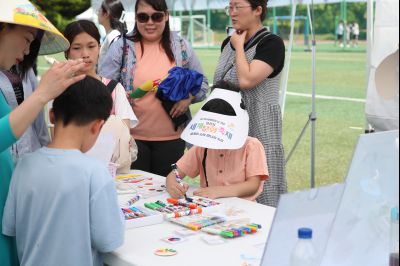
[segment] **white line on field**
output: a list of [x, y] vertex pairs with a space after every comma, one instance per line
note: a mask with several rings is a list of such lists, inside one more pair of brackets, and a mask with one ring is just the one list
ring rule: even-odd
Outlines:
[[[333, 100], [344, 101], [354, 102], [365, 103], [366, 101], [367, 100], [363, 99], [354, 98], [342, 97], [326, 96], [320, 95], [316, 95], [316, 98], [319, 99]], [[311, 98], [312, 96], [311, 94], [299, 93], [291, 92], [287, 92], [287, 95], [292, 96], [304, 97]]]
[[355, 130], [365, 130], [363, 128], [359, 127], [350, 127], [350, 129]]

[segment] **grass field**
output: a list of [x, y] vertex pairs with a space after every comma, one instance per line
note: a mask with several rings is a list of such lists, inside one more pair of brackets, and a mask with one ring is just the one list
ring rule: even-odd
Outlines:
[[[317, 95], [351, 98], [349, 101], [341, 100], [317, 99], [317, 137], [316, 174], [317, 186], [324, 185], [343, 181], [347, 171], [358, 136], [363, 133], [364, 123], [364, 102], [351, 101], [352, 98], [365, 99], [366, 75], [366, 60], [365, 47], [343, 50], [335, 47], [330, 43], [322, 43], [317, 46]], [[284, 119], [283, 138], [285, 148], [288, 153], [305, 124], [311, 111], [311, 99], [306, 97], [288, 95], [287, 99]], [[287, 165], [287, 175], [290, 191], [308, 188], [310, 177], [310, 128]], [[295, 93], [311, 94], [311, 52], [303, 52], [303, 47], [299, 46], [293, 49], [289, 80], [288, 91]], [[199, 49], [196, 50], [208, 78], [211, 83], [219, 54], [219, 49]], [[39, 61], [39, 72], [42, 73], [47, 67], [42, 57]], [[200, 105], [192, 106], [193, 113], [197, 111]], [[64, 55], [60, 54], [55, 57], [62, 60]]]

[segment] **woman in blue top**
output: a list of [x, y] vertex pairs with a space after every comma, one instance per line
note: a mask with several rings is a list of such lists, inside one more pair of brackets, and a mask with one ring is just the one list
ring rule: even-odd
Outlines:
[[[2, 221], [5, 200], [6, 200], [13, 168], [13, 163], [11, 155], [10, 148], [30, 125], [41, 111], [46, 103], [60, 94], [69, 86], [79, 80], [83, 79], [84, 75], [76, 76], [73, 74], [85, 66], [82, 61], [70, 61], [61, 63], [54, 64], [48, 72], [44, 74], [40, 83], [34, 93], [12, 112], [10, 106], [6, 101], [4, 96], [0, 92], [0, 217]], [[26, 57], [30, 55], [30, 45], [36, 39], [42, 40], [42, 44], [38, 54], [47, 54], [54, 53], [66, 50], [69, 46], [68, 42], [56, 28], [41, 14], [37, 10], [28, 0], [16, 0], [14, 1], [4, 1], [0, 2], [0, 10], [2, 10], [0, 17], [0, 70], [9, 70], [13, 65], [21, 63]], [[0, 264], [3, 266], [14, 265], [18, 265], [18, 261], [15, 246], [12, 239], [0, 234]]]

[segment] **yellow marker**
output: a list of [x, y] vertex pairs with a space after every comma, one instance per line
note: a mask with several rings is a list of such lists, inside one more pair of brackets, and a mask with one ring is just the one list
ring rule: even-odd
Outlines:
[[122, 175], [116, 176], [117, 181], [118, 180], [128, 178], [136, 178], [141, 177], [144, 175], [136, 174], [131, 174], [127, 175]]

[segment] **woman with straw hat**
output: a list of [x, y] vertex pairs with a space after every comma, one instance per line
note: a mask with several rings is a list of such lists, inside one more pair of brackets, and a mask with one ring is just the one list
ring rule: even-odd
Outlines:
[[[46, 103], [60, 94], [70, 85], [84, 78], [84, 75], [75, 76], [74, 73], [81, 69], [85, 64], [81, 61], [70, 61], [54, 64], [48, 72], [44, 74], [40, 83], [34, 93], [17, 108], [13, 112], [3, 96], [0, 92], [0, 208], [0, 218], [2, 219], [4, 206], [7, 195], [13, 167], [13, 162], [11, 157], [10, 148], [15, 141], [22, 135], [43, 108]], [[41, 40], [41, 46], [38, 53], [42, 55], [60, 52], [65, 50], [69, 47], [69, 43], [55, 27], [27, 0], [16, 0], [10, 1], [0, 0], [0, 70], [9, 70], [12, 66], [21, 62], [28, 56], [30, 56], [30, 47], [32, 42], [36, 39]], [[0, 234], [0, 261], [2, 266], [14, 265], [18, 265], [18, 260], [16, 254], [16, 249], [13, 240]], [[0, 75], [0, 79], [7, 79], [7, 77]]]

